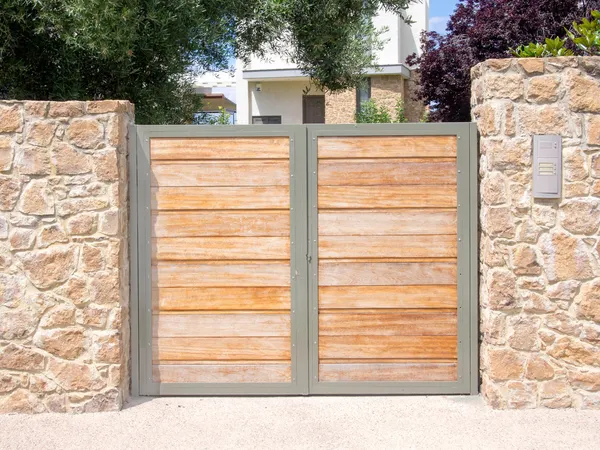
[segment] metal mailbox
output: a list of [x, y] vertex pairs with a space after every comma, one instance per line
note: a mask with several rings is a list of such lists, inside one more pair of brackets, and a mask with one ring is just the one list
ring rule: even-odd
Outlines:
[[557, 135], [536, 135], [534, 138], [533, 163], [533, 194], [535, 198], [560, 198], [561, 194], [562, 180], [562, 137]]

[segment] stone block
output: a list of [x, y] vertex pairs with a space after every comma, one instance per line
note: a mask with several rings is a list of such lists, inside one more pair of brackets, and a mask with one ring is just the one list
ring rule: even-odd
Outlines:
[[100, 145], [104, 137], [104, 130], [102, 124], [94, 119], [82, 118], [78, 118], [72, 120], [66, 130], [66, 137], [69, 143], [78, 147], [86, 149], [92, 149]]
[[21, 132], [23, 129], [23, 116], [20, 104], [14, 105], [0, 105], [0, 133], [8, 133]]

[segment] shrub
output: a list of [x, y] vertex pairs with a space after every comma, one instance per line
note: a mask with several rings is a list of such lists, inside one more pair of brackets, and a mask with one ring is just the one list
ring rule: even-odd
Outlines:
[[356, 123], [407, 123], [408, 120], [405, 114], [405, 109], [403, 99], [398, 99], [394, 108], [395, 117], [393, 119], [388, 109], [384, 106], [378, 106], [375, 100], [371, 99], [362, 103], [360, 109], [355, 115], [355, 119]]
[[[591, 12], [592, 20], [584, 19], [579, 23], [573, 21], [572, 30], [567, 30], [567, 35], [577, 52], [584, 55], [600, 55], [600, 11], [596, 10]], [[563, 39], [557, 37], [554, 39], [546, 39], [544, 44], [536, 43], [531, 43], [517, 47], [515, 50], [511, 49], [511, 52], [514, 56], [522, 58], [527, 57], [572, 56], [576, 53], [572, 50], [566, 48], [567, 38]]]
[[527, 45], [522, 45], [514, 49], [510, 49], [513, 56], [521, 58], [542, 57], [573, 56], [574, 52], [570, 49], [566, 48], [565, 45], [567, 40], [558, 37], [554, 39], [547, 38], [544, 44], [535, 43], [531, 43]]
[[573, 30], [567, 33], [570, 39], [581, 52], [585, 55], [600, 55], [600, 11], [596, 10], [591, 13], [592, 17], [591, 22], [585, 18], [583, 18], [581, 23], [578, 24], [574, 22], [572, 26]]
[[405, 114], [405, 108], [404, 103], [402, 99], [398, 99], [396, 103], [395, 110], [396, 117], [395, 118], [395, 123], [407, 123], [408, 119]]

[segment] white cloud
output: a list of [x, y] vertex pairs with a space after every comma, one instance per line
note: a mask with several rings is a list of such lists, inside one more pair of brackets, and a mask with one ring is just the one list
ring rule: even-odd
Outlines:
[[435, 31], [442, 34], [445, 34], [445, 31], [447, 23], [449, 19], [449, 16], [434, 16], [429, 18], [429, 25], [430, 31]]

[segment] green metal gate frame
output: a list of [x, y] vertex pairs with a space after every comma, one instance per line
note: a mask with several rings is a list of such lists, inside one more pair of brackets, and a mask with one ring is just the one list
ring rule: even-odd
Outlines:
[[[130, 266], [132, 395], [256, 395], [391, 394], [477, 394], [479, 385], [478, 370], [478, 327], [477, 288], [478, 254], [477, 133], [475, 124], [467, 123], [446, 124], [385, 124], [284, 126], [280, 125], [234, 126], [131, 126], [129, 130], [130, 246]], [[459, 379], [455, 382], [318, 382], [318, 267], [317, 144], [319, 136], [404, 136], [456, 135], [458, 144], [457, 166], [458, 198], [458, 298], [458, 365]], [[154, 137], [192, 138], [198, 137], [288, 137], [290, 141], [290, 170], [291, 326], [291, 343], [292, 383], [157, 383], [152, 380], [151, 232], [150, 139]]]

